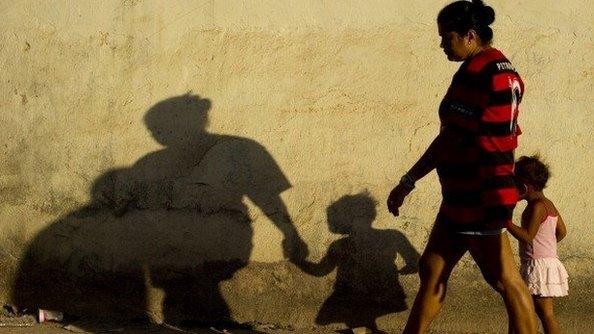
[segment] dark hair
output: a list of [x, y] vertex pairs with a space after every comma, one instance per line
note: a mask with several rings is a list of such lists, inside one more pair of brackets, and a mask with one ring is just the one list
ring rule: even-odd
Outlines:
[[495, 13], [492, 7], [485, 5], [482, 0], [473, 0], [471, 1], [458, 1], [451, 3], [443, 8], [438, 15], [437, 22], [447, 31], [454, 31], [461, 35], [466, 35], [471, 28], [476, 31], [480, 38], [483, 44], [490, 44], [493, 38], [493, 31], [489, 26], [495, 21]]
[[550, 175], [549, 167], [541, 161], [539, 155], [529, 156], [523, 156], [519, 158], [515, 165], [515, 172], [516, 176], [534, 187], [538, 191], [543, 190], [545, 187]]

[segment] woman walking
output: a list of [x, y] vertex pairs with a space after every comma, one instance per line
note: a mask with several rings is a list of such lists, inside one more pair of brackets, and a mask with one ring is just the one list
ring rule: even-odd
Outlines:
[[396, 217], [405, 197], [414, 189], [415, 182], [436, 168], [439, 177], [443, 200], [429, 239], [420, 261], [419, 271], [421, 284], [403, 333], [426, 333], [431, 322], [438, 314], [445, 298], [447, 282], [453, 268], [466, 251], [470, 252], [486, 280], [503, 298], [509, 317], [511, 327], [518, 333], [537, 333], [533, 304], [516, 266], [505, 229], [512, 216], [512, 212], [518, 199], [518, 192], [513, 178], [514, 152], [520, 132], [517, 126], [518, 106], [524, 90], [523, 82], [508, 59], [492, 45], [493, 32], [489, 26], [496, 19], [493, 9], [480, 1], [456, 1], [444, 7], [437, 17], [441, 45], [449, 61], [462, 62], [439, 108], [441, 130], [423, 155], [401, 179], [388, 198], [388, 208]]

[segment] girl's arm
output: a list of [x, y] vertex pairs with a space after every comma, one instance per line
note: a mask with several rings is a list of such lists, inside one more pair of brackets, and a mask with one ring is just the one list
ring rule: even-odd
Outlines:
[[557, 242], [559, 242], [566, 236], [567, 232], [566, 226], [560, 214], [558, 212], [558, 219], [556, 227], [556, 234]]
[[507, 227], [508, 231], [517, 239], [526, 243], [531, 243], [533, 239], [538, 231], [540, 225], [546, 215], [546, 209], [544, 204], [540, 202], [537, 202], [528, 209], [529, 211], [526, 220], [527, 218], [528, 223], [526, 228], [518, 226], [510, 222], [510, 223]]

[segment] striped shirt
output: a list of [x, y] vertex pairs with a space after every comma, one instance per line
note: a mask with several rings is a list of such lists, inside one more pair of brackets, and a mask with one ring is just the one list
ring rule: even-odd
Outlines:
[[442, 187], [443, 202], [438, 217], [457, 231], [488, 231], [500, 229], [511, 219], [513, 210], [518, 199], [518, 192], [513, 178], [514, 160], [514, 150], [517, 146], [517, 137], [521, 133], [517, 125], [518, 109], [524, 90], [524, 84], [512, 65], [498, 49], [490, 48], [465, 61], [454, 76], [451, 84], [440, 106], [439, 113], [442, 131], [446, 129], [459, 132], [463, 138], [458, 145], [449, 147], [445, 159], [436, 167]]

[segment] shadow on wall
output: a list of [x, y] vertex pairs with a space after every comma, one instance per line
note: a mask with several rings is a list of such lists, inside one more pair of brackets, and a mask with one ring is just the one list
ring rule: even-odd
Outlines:
[[[366, 193], [361, 193], [356, 195], [345, 195], [327, 208], [327, 218], [330, 232], [345, 236], [332, 243], [319, 263], [305, 261], [296, 263], [306, 273], [316, 276], [324, 276], [337, 269], [336, 279], [333, 292], [322, 305], [316, 319], [316, 324], [325, 325], [335, 323], [345, 323], [349, 328], [366, 327], [377, 332], [376, 318], [388, 314], [407, 310], [406, 297], [398, 278], [400, 274], [412, 274], [418, 271], [419, 254], [404, 235], [395, 229], [382, 230], [371, 228], [376, 215], [376, 204], [373, 198]], [[405, 266], [399, 270], [395, 264], [398, 254], [404, 259]]]
[[[227, 327], [236, 325], [220, 289], [221, 282], [231, 279], [237, 271], [247, 265], [252, 251], [253, 228], [242, 198], [246, 196], [259, 207], [284, 235], [282, 244], [285, 257], [293, 261], [306, 273], [317, 276], [328, 275], [333, 269], [338, 269], [333, 294], [323, 303], [316, 320], [317, 324], [344, 323], [351, 327], [376, 328], [375, 321], [381, 315], [406, 310], [405, 296], [398, 279], [399, 274], [414, 273], [419, 255], [404, 235], [398, 231], [372, 229], [372, 223], [376, 216], [375, 201], [366, 193], [343, 197], [326, 209], [330, 231], [345, 236], [332, 243], [320, 263], [306, 262], [307, 248], [295, 229], [279, 194], [291, 186], [279, 167], [264, 147], [246, 138], [213, 134], [206, 131], [211, 101], [192, 95], [184, 95], [161, 101], [147, 111], [144, 121], [151, 134], [164, 148], [146, 155], [129, 168], [111, 170], [98, 177], [92, 185], [90, 202], [84, 207], [53, 222], [35, 237], [22, 260], [13, 290], [13, 300], [19, 308], [60, 310], [71, 315], [111, 316], [123, 319], [160, 320], [160, 315], [146, 312], [160, 309], [166, 323], [179, 325], [196, 326], [221, 324]], [[394, 262], [399, 253], [407, 265], [398, 270]], [[155, 293], [157, 287], [163, 294]]]
[[[144, 120], [151, 134], [164, 148], [146, 155], [129, 168], [114, 169], [98, 177], [92, 187], [91, 199], [88, 205], [53, 222], [34, 239], [20, 265], [20, 270], [13, 289], [13, 299], [18, 307], [32, 309], [40, 308], [60, 310], [75, 315], [117, 316], [124, 319], [147, 317], [146, 310], [161, 308], [165, 321], [174, 324], [194, 324], [219, 322], [234, 323], [218, 284], [233, 277], [235, 272], [247, 265], [252, 249], [253, 230], [242, 197], [247, 195], [284, 234], [283, 247], [285, 257], [292, 259], [307, 257], [307, 248], [298, 235], [279, 195], [291, 185], [266, 149], [254, 141], [245, 138], [208, 133], [206, 129], [211, 101], [192, 95], [184, 95], [161, 101], [147, 111]], [[148, 294], [150, 286], [160, 288], [165, 295], [160, 299]]]

